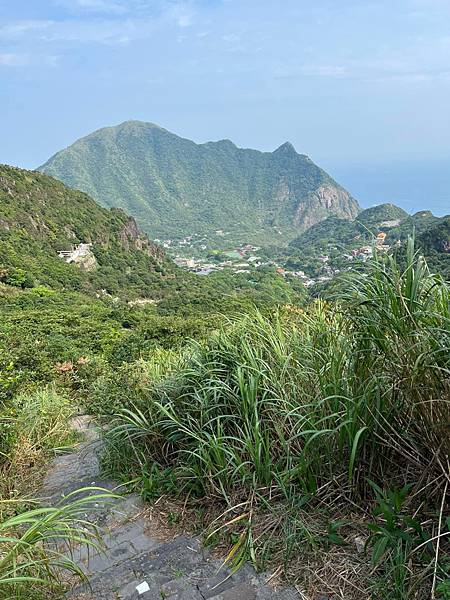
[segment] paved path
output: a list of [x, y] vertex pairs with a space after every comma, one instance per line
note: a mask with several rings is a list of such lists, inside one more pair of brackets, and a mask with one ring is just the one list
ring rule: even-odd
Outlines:
[[[137, 494], [130, 494], [114, 502], [99, 506], [89, 518], [94, 518], [100, 527], [104, 547], [101, 552], [89, 551], [84, 547], [77, 550], [76, 560], [88, 577], [89, 584], [78, 584], [67, 593], [66, 598], [73, 600], [208, 600], [298, 600], [298, 593], [291, 589], [275, 590], [265, 584], [265, 579], [247, 565], [231, 577], [229, 570], [207, 550], [203, 548], [199, 539], [182, 535], [162, 542], [149, 531], [149, 523], [140, 516], [144, 506]], [[85, 441], [80, 444], [76, 452], [56, 458], [51, 467], [44, 482], [42, 493], [50, 503], [55, 502], [68, 493], [85, 486], [94, 485], [113, 490], [117, 485], [114, 481], [101, 478], [98, 457], [100, 440], [88, 417], [78, 417], [73, 424], [84, 436]]]

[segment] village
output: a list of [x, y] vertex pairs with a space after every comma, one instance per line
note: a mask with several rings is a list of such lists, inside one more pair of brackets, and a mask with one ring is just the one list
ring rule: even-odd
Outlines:
[[[315, 257], [320, 266], [314, 269], [314, 276], [301, 269], [289, 269], [285, 263], [289, 261], [272, 260], [263, 252], [262, 248], [249, 243], [238, 245], [234, 247], [217, 250], [210, 250], [213, 244], [207, 235], [194, 234], [178, 239], [154, 240], [159, 244], [170, 254], [176, 265], [200, 276], [206, 276], [213, 272], [226, 270], [234, 275], [243, 274], [250, 274], [259, 268], [273, 268], [278, 275], [287, 278], [291, 277], [301, 280], [304, 286], [309, 288], [317, 284], [323, 284], [331, 280], [343, 270], [349, 271], [353, 268], [351, 264], [343, 267], [341, 262], [351, 263], [355, 261], [360, 263], [372, 258], [375, 252], [388, 252], [392, 246], [385, 244], [386, 233], [381, 232], [376, 235], [373, 245], [364, 245], [346, 252], [340, 250], [336, 247], [330, 247], [330, 254], [321, 254]], [[74, 263], [84, 270], [92, 270], [96, 268], [96, 259], [91, 249], [93, 244], [82, 243], [68, 250], [62, 250], [58, 252], [59, 257], [69, 263]], [[219, 237], [225, 237], [228, 233], [218, 229], [214, 234], [215, 240]], [[341, 267], [335, 266], [337, 261]], [[397, 240], [396, 245], [401, 243]]]
[[[268, 267], [275, 268], [276, 273], [283, 277], [292, 277], [300, 279], [307, 288], [329, 281], [343, 269], [332, 266], [333, 261], [329, 254], [320, 254], [317, 259], [321, 264], [314, 276], [310, 276], [303, 270], [287, 268], [285, 264], [278, 264], [284, 261], [271, 260], [261, 252], [262, 248], [249, 243], [237, 245], [223, 250], [211, 250], [214, 244], [208, 235], [193, 234], [179, 239], [154, 240], [155, 242], [161, 244], [172, 257], [177, 265], [200, 276], [205, 276], [215, 271], [227, 270], [234, 274], [249, 274], [256, 269]], [[385, 243], [386, 233], [379, 232], [371, 245], [364, 245], [347, 252], [332, 248], [335, 252], [339, 252], [339, 257], [349, 263], [355, 261], [364, 262], [373, 257], [375, 251], [380, 252], [386, 252], [392, 247]], [[226, 237], [230, 233], [222, 230], [216, 230], [213, 236], [215, 240]], [[344, 270], [352, 270], [352, 265], [348, 265]]]

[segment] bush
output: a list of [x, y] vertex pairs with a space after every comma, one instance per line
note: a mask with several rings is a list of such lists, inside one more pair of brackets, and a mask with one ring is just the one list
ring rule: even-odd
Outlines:
[[0, 432], [2, 436], [0, 440], [0, 498], [7, 498], [30, 492], [29, 486], [33, 484], [37, 470], [41, 469], [44, 461], [50, 452], [66, 448], [74, 442], [75, 436], [69, 425], [69, 419], [74, 412], [69, 397], [57, 392], [53, 385], [30, 393], [22, 393], [18, 395], [2, 408], [0, 415]]
[[20, 394], [14, 398], [13, 405], [17, 416], [15, 424], [18, 438], [27, 441], [27, 445], [45, 450], [53, 449], [67, 446], [74, 438], [68, 427], [68, 422], [74, 411], [71, 401], [68, 396], [57, 392], [54, 384], [30, 394]]
[[[365, 506], [378, 502], [388, 490], [406, 489], [396, 516], [395, 534], [402, 550], [403, 569], [384, 572], [390, 597], [405, 600], [418, 587], [423, 591], [416, 598], [428, 598], [432, 570], [429, 563], [408, 567], [415, 540], [431, 539], [436, 532], [439, 510], [447, 490], [450, 410], [450, 318], [449, 289], [444, 282], [430, 276], [422, 259], [415, 255], [410, 243], [406, 269], [402, 271], [394, 261], [376, 263], [368, 277], [359, 279], [337, 306], [317, 301], [305, 311], [290, 306], [269, 319], [258, 312], [246, 316], [214, 335], [207, 343], [194, 343], [188, 351], [184, 363], [164, 382], [149, 387], [147, 403], [140, 401], [138, 409], [125, 410], [110, 434], [114, 468], [139, 474], [147, 480], [156, 462], [161, 490], [165, 490], [161, 474], [170, 473], [171, 485], [176, 478], [178, 493], [223, 502], [236, 543], [231, 555], [237, 565], [247, 558], [260, 562], [275, 531], [289, 531], [300, 507], [339, 507], [342, 497], [347, 498], [365, 514]], [[258, 536], [255, 530], [258, 511], [273, 512], [266, 520], [277, 523]], [[419, 535], [408, 531], [418, 523], [426, 523]], [[431, 556], [436, 546], [430, 543], [426, 556]]]
[[179, 352], [161, 349], [155, 349], [148, 360], [141, 360], [131, 363], [124, 363], [114, 369], [107, 366], [99, 376], [95, 378], [85, 392], [84, 405], [88, 412], [101, 415], [114, 415], [127, 406], [129, 408], [146, 405], [148, 397], [149, 390], [155, 387], [162, 378], [172, 371], [175, 365], [179, 360]]

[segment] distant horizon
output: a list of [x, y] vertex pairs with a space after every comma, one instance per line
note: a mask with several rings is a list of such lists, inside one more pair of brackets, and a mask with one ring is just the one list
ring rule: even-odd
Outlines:
[[[227, 139], [240, 148], [257, 150], [263, 152], [273, 152], [281, 145], [287, 142], [291, 143], [299, 154], [307, 155], [354, 196], [362, 208], [388, 203], [396, 204], [410, 214], [423, 210], [430, 210], [437, 216], [450, 215], [450, 156], [437, 158], [434, 162], [422, 158], [413, 158], [409, 161], [403, 159], [373, 160], [365, 162], [352, 159], [338, 161], [325, 155], [312, 156], [306, 148], [298, 148], [292, 140], [285, 139], [273, 148], [258, 148], [256, 144], [252, 145], [238, 143], [230, 136], [215, 139], [211, 137], [204, 140], [199, 140], [179, 133], [166, 124], [162, 124], [153, 119], [126, 118], [114, 123], [100, 125], [91, 130], [80, 134], [52, 152], [37, 164], [25, 161], [20, 164], [2, 161], [13, 166], [33, 170], [37, 169], [56, 153], [70, 146], [79, 139], [87, 136], [96, 131], [134, 121], [152, 124], [183, 138], [191, 140], [198, 144], [221, 141]], [[62, 137], [67, 138], [66, 133]]]
[[[326, 157], [317, 158], [310, 155], [305, 148], [295, 148], [298, 153], [308, 155], [318, 166], [322, 168], [355, 197], [363, 209], [386, 203], [396, 204], [411, 214], [423, 210], [430, 210], [437, 216], [450, 215], [450, 157], [441, 157], [432, 163], [421, 159], [413, 159], [409, 163], [404, 160], [373, 161], [365, 163], [350, 160], [337, 162]], [[131, 121], [149, 123], [167, 130], [180, 137], [192, 139], [171, 129], [165, 124], [161, 124], [149, 119], [128, 118], [114, 124], [105, 124], [79, 136], [49, 155], [37, 165], [14, 165], [22, 168], [37, 169], [56, 153], [71, 145], [81, 137], [85, 137], [94, 131], [116, 126]], [[196, 143], [201, 144], [227, 139], [240, 148], [244, 148], [229, 136], [220, 139], [192, 140]], [[269, 149], [246, 145], [245, 148], [268, 152], [272, 152], [282, 144], [292, 140], [283, 140], [277, 147]]]
[[420, 161], [413, 161], [409, 163], [401, 161], [394, 161], [364, 164], [358, 163], [339, 164], [325, 163], [319, 165], [324, 169], [356, 198], [363, 208], [368, 208], [372, 206], [387, 203], [395, 204], [411, 214], [424, 210], [429, 210], [437, 216], [450, 215], [450, 187], [449, 183], [450, 157], [431, 163]]

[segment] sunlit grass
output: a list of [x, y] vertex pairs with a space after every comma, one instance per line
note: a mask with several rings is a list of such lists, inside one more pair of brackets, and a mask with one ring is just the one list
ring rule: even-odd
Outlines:
[[[414, 556], [416, 567], [408, 567], [414, 547], [430, 537], [444, 538], [444, 529], [438, 531], [439, 513], [447, 489], [450, 441], [450, 327], [449, 288], [443, 281], [430, 275], [423, 259], [416, 254], [410, 240], [406, 267], [402, 270], [393, 259], [376, 261], [369, 276], [350, 282], [346, 295], [331, 305], [318, 300], [305, 310], [288, 306], [269, 318], [257, 311], [229, 324], [205, 343], [193, 343], [182, 358], [179, 369], [149, 389], [145, 402], [124, 409], [110, 433], [111, 463], [115, 471], [140, 476], [145, 486], [203, 499], [224, 503], [224, 517], [214, 531], [229, 530], [234, 544], [228, 558], [237, 567], [249, 558], [258, 564], [271, 536], [285, 536], [297, 508], [345, 510], [345, 501], [359, 509], [367, 522], [371, 509], [384, 501], [373, 493], [375, 484], [382, 493], [403, 489], [402, 502], [370, 518], [377, 522], [391, 519], [391, 529], [377, 530], [374, 543], [384, 536], [378, 561], [386, 566], [385, 574], [394, 586], [393, 598], [406, 599], [415, 588], [428, 590], [443, 577], [442, 555], [447, 549], [444, 543], [429, 542]], [[286, 506], [276, 523], [261, 530], [257, 515], [279, 510], [280, 504]], [[302, 531], [302, 537], [314, 545], [314, 536]], [[389, 571], [388, 563], [394, 561], [395, 569]]]

